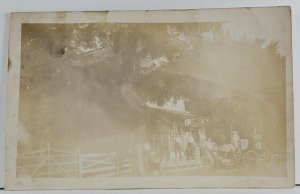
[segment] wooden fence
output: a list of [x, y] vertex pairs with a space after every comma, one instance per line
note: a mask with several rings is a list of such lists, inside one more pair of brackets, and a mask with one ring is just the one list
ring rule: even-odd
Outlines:
[[61, 150], [53, 148], [49, 143], [47, 148], [31, 152], [18, 157], [17, 162], [17, 177], [22, 178], [66, 178], [64, 177], [73, 178], [99, 177], [116, 176], [126, 176], [131, 175], [132, 169], [131, 154], [129, 153], [118, 154], [116, 153], [101, 154], [95, 153], [81, 153], [80, 150], [71, 151], [69, 150]]
[[130, 157], [120, 157], [120, 155], [116, 153], [102, 154], [89, 153], [87, 154], [81, 154], [80, 157], [80, 164], [81, 164], [79, 172], [80, 172], [80, 177], [85, 177], [114, 176], [121, 176], [130, 175], [132, 172], [132, 162], [130, 161]]

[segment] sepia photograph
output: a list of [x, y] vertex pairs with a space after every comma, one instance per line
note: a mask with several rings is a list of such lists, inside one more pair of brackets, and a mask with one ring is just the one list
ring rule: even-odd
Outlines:
[[[60, 180], [126, 180], [130, 182], [131, 178], [140, 178], [146, 182], [137, 186], [126, 183], [122, 188], [197, 187], [197, 181], [207, 178], [212, 181], [207, 185], [199, 184], [199, 187], [219, 187], [217, 183], [230, 177], [236, 180], [244, 177], [246, 181], [239, 185], [239, 181], [225, 182], [222, 187], [276, 187], [276, 180], [289, 180], [277, 186], [288, 187], [293, 185], [293, 154], [292, 91], [290, 11], [288, 7], [275, 7], [271, 8], [249, 8], [180, 11], [125, 12], [111, 12], [98, 12], [105, 16], [105, 22], [95, 22], [96, 13], [86, 13], [88, 19], [80, 20], [81, 13], [47, 13], [27, 13], [34, 19], [18, 23], [18, 46], [14, 50], [10, 46], [10, 57], [7, 70], [15, 69], [12, 76], [15, 86], [11, 90], [18, 90], [18, 95], [13, 102], [18, 106], [11, 112], [15, 121], [9, 134], [15, 143], [8, 141], [7, 149], [15, 151], [6, 153], [15, 161], [11, 180], [12, 188], [17, 188], [18, 179], [27, 181]], [[162, 180], [176, 178], [175, 182], [164, 185], [151, 182], [152, 179]], [[195, 179], [191, 186], [182, 182], [177, 186], [177, 181]], [[174, 19], [158, 19], [169, 13], [174, 15]], [[38, 189], [51, 187], [39, 183], [34, 187]], [[20, 20], [22, 13], [16, 13], [12, 19]], [[198, 12], [201, 19], [179, 19], [175, 18], [196, 18]], [[115, 188], [114, 186], [100, 185], [100, 188]], [[96, 188], [87, 184], [79, 188]], [[209, 177], [219, 179], [215, 183]], [[22, 183], [18, 188], [27, 188]], [[65, 188], [62, 182], [58, 188]], [[19, 62], [15, 61], [14, 57], [19, 57]], [[257, 177], [260, 184], [255, 182]]]

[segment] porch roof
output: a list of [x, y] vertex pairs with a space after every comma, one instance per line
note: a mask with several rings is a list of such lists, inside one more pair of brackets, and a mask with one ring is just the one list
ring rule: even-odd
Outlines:
[[179, 116], [185, 118], [199, 118], [188, 111], [179, 111], [167, 109], [163, 107], [156, 107], [146, 106], [148, 105], [144, 106], [149, 110], [152, 111], [156, 112], [155, 111], [171, 115], [175, 116]]

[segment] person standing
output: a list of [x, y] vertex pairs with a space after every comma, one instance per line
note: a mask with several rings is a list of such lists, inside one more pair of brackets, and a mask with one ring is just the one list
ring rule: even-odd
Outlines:
[[195, 141], [191, 133], [192, 132], [188, 132], [187, 142], [188, 158], [189, 159], [191, 160], [194, 159], [195, 143]]
[[235, 146], [237, 150], [240, 148], [240, 135], [236, 132], [238, 131], [233, 131], [232, 134], [231, 144]]
[[234, 161], [235, 168], [238, 169], [239, 165], [240, 165], [239, 156], [241, 150], [240, 147], [241, 143], [240, 145], [240, 136], [237, 131], [233, 131], [232, 133], [231, 144], [234, 146], [235, 150], [233, 153]]
[[182, 140], [180, 136], [178, 135], [180, 134], [176, 134], [175, 138], [174, 139], [175, 145], [174, 143], [175, 153], [175, 160], [180, 160], [181, 152], [182, 144]]

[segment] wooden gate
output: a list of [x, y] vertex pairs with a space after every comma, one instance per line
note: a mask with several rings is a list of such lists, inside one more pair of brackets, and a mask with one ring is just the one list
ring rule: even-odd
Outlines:
[[78, 168], [79, 164], [78, 157], [78, 151], [73, 151], [57, 150], [52, 148], [49, 143], [47, 149], [43, 149], [31, 152], [18, 157], [17, 164], [17, 177], [24, 178], [44, 178], [46, 177], [51, 178], [74, 177], [78, 177]]
[[48, 144], [48, 148], [30, 152], [18, 157], [17, 162], [17, 177], [20, 178], [66, 178], [64, 177], [73, 178], [100, 177], [119, 176], [128, 176], [132, 174], [132, 166], [131, 155], [129, 152], [120, 154], [114, 153], [101, 154], [95, 153], [82, 153], [78, 150], [72, 151], [55, 149]]
[[132, 164], [130, 159], [131, 155], [128, 155], [120, 157], [120, 155], [116, 153], [100, 154], [91, 153], [87, 154], [81, 154], [80, 158], [81, 164], [79, 171], [80, 171], [80, 177], [98, 177], [119, 176], [123, 176], [130, 175], [132, 172]]

